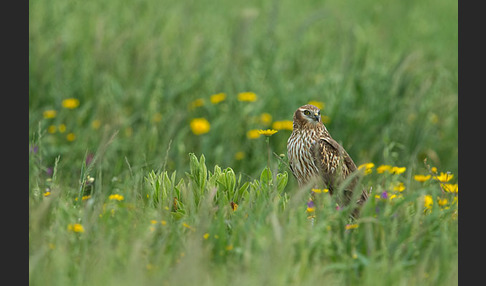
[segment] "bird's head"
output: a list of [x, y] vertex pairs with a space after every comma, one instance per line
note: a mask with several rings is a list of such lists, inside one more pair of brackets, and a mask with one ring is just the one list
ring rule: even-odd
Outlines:
[[311, 126], [314, 126], [318, 124], [322, 124], [321, 119], [320, 109], [313, 105], [308, 104], [300, 107], [295, 111], [293, 119], [294, 127], [302, 127], [311, 124]]

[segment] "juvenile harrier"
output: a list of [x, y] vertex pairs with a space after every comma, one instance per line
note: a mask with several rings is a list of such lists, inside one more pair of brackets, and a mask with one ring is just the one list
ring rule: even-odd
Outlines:
[[[298, 108], [295, 112], [293, 118], [293, 131], [287, 142], [287, 146], [290, 169], [301, 187], [309, 183], [313, 183], [318, 185], [320, 180], [327, 187], [331, 195], [343, 181], [357, 169], [356, 165], [346, 151], [331, 136], [322, 122], [319, 108], [312, 105], [305, 105]], [[354, 176], [344, 190], [344, 206], [349, 203], [358, 180], [358, 176]], [[361, 206], [368, 198], [368, 194], [364, 190], [356, 203]], [[354, 216], [356, 217], [358, 210], [356, 210]]]

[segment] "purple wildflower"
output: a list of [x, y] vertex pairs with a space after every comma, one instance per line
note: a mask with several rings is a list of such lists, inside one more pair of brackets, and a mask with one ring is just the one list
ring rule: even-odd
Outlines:
[[380, 197], [383, 199], [387, 199], [388, 197], [388, 193], [385, 191], [383, 191]]
[[52, 167], [48, 167], [46, 171], [47, 176], [50, 176], [48, 177], [52, 176], [53, 172], [53, 168]]
[[36, 145], [34, 145], [30, 147], [30, 152], [36, 154], [37, 154], [38, 150], [38, 146]]
[[307, 207], [310, 208], [314, 208], [315, 206], [315, 205], [314, 201], [310, 200], [307, 202]]

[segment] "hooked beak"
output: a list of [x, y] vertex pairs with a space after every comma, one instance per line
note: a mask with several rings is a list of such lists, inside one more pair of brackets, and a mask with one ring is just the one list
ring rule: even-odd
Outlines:
[[316, 112], [315, 114], [314, 112], [314, 117], [317, 122], [321, 121], [320, 120], [320, 115]]

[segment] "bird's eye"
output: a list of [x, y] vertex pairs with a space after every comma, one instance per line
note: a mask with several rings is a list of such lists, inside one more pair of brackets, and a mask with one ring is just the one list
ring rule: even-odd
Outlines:
[[312, 113], [308, 110], [305, 110], [304, 113], [304, 115], [308, 116]]

